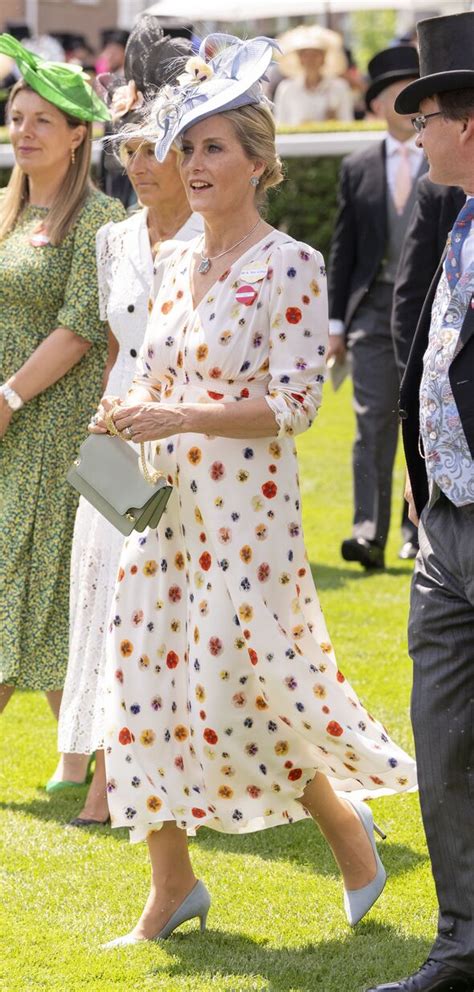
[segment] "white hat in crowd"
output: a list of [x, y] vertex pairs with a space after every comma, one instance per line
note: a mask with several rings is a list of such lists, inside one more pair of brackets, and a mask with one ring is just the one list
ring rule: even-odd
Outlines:
[[285, 76], [294, 77], [301, 75], [302, 70], [297, 52], [303, 50], [316, 50], [325, 52], [325, 58], [321, 70], [321, 74], [326, 77], [335, 77], [340, 75], [347, 69], [347, 59], [344, 52], [341, 36], [336, 32], [317, 25], [301, 25], [286, 32], [278, 38], [278, 43], [282, 53], [278, 61], [279, 68]]

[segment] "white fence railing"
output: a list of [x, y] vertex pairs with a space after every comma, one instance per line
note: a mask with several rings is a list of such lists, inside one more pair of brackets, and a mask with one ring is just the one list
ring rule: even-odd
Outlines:
[[[277, 148], [280, 155], [285, 158], [295, 157], [343, 156], [353, 151], [367, 147], [374, 143], [380, 142], [384, 136], [384, 132], [378, 131], [362, 131], [360, 132], [337, 132], [293, 134], [281, 134], [277, 136]], [[9, 144], [0, 144], [0, 168], [12, 168], [14, 161], [13, 151]], [[93, 148], [93, 162], [97, 162], [100, 155], [100, 142], [95, 141]]]
[[382, 140], [386, 132], [377, 131], [343, 132], [313, 133], [283, 134], [277, 135], [277, 148], [280, 155], [285, 158], [296, 157], [342, 156], [367, 147]]

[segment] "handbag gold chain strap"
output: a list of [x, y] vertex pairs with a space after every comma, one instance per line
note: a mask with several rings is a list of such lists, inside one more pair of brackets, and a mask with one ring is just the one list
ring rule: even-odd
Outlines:
[[[158, 470], [154, 470], [150, 471], [145, 454], [144, 443], [140, 441], [140, 462], [143, 476], [146, 482], [154, 486], [162, 478], [166, 478], [165, 474]], [[105, 414], [104, 418], [108, 432], [111, 436], [116, 436], [126, 443], [128, 443], [122, 432], [118, 431], [113, 420], [113, 414], [119, 408], [115, 406]]]

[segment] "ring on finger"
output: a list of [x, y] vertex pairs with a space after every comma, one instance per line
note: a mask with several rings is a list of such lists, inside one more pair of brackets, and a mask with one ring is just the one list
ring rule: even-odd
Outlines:
[[127, 426], [123, 431], [122, 433], [124, 437], [128, 440], [132, 440], [134, 432], [131, 426]]

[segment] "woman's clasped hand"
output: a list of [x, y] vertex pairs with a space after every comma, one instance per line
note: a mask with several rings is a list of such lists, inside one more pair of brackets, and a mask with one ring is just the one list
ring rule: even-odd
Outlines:
[[135, 443], [140, 443], [161, 439], [181, 432], [184, 422], [183, 411], [172, 405], [168, 405], [150, 401], [128, 405], [116, 397], [105, 396], [102, 400], [97, 413], [90, 423], [89, 428], [90, 433], [112, 433], [110, 426], [110, 418], [119, 434], [124, 434], [129, 441], [132, 437]]

